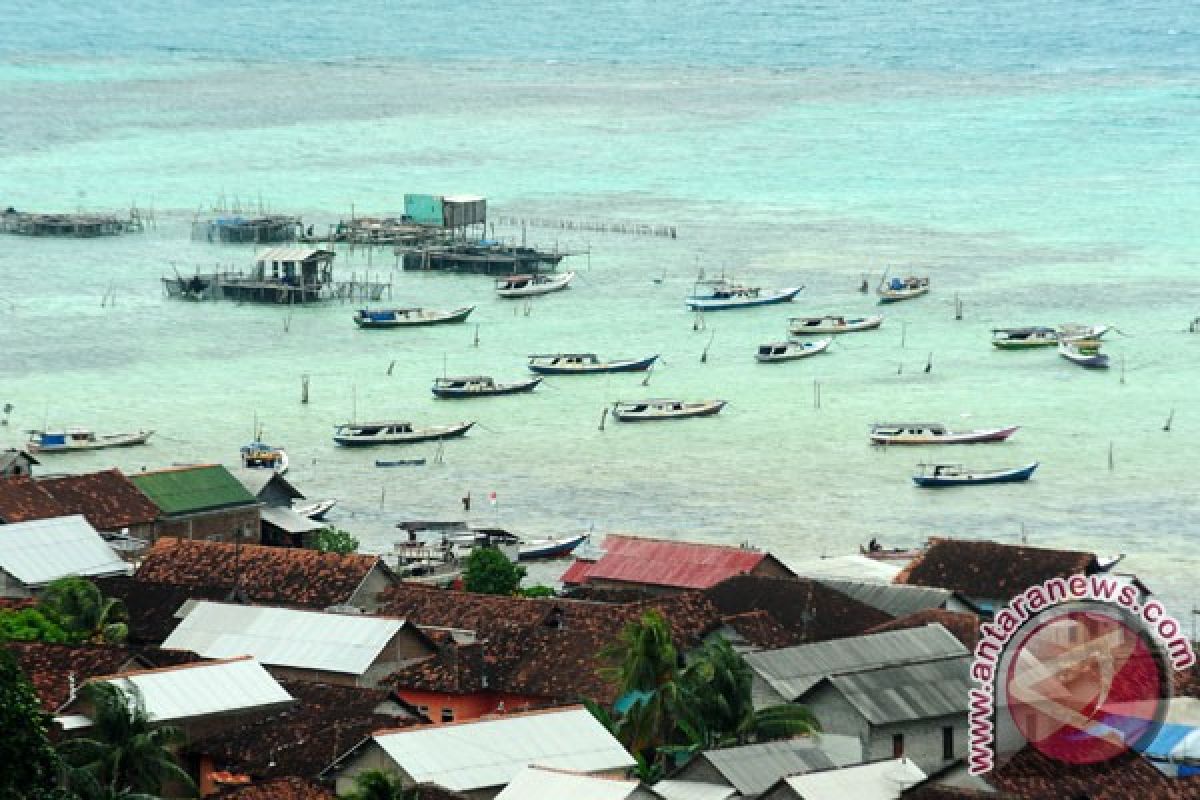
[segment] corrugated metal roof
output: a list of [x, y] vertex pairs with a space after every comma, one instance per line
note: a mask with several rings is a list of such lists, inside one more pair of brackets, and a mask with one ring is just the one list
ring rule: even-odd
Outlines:
[[847, 555], [816, 559], [787, 565], [799, 576], [817, 580], [832, 579], [889, 583], [901, 572], [901, 566], [860, 555]]
[[262, 520], [289, 533], [298, 534], [320, 530], [327, 526], [323, 523], [317, 522], [288, 508], [267, 506], [260, 510]]
[[708, 588], [731, 576], [750, 572], [767, 557], [767, 553], [746, 548], [644, 538], [610, 534], [604, 541], [604, 556], [594, 563], [576, 561], [561, 578], [564, 583], [581, 583], [586, 580], [601, 579], [685, 588]]
[[197, 603], [163, 643], [162, 648], [192, 651], [205, 658], [225, 658], [249, 654], [263, 664], [359, 675], [364, 674], [404, 624], [403, 620], [381, 617], [337, 614], [272, 607], [249, 606], [202, 601]]
[[759, 795], [785, 775], [831, 768], [836, 764], [820, 749], [813, 737], [704, 751], [697, 757], [707, 761], [732, 785], [743, 795]]
[[665, 800], [728, 800], [736, 794], [736, 790], [730, 787], [694, 781], [666, 780], [653, 784], [653, 791]]
[[495, 800], [580, 800], [627, 800], [638, 788], [639, 782], [595, 777], [548, 769], [536, 766], [528, 766], [519, 772], [507, 786], [496, 796]]
[[222, 465], [201, 465], [173, 468], [129, 475], [130, 480], [166, 514], [181, 514], [213, 509], [257, 503], [255, 497]]
[[929, 587], [910, 586], [903, 584], [886, 584], [834, 579], [819, 579], [820, 583], [895, 617], [900, 617], [923, 610], [943, 607], [953, 594], [951, 590]]
[[81, 514], [5, 525], [0, 525], [0, 568], [27, 586], [40, 586], [67, 575], [100, 576], [129, 574], [131, 569], [103, 539]]
[[969, 675], [971, 656], [964, 656], [837, 675], [829, 678], [830, 683], [872, 723], [878, 725], [965, 713], [970, 686]]
[[314, 248], [277, 247], [264, 250], [255, 255], [255, 261], [303, 261], [317, 254], [331, 252], [320, 249]]
[[896, 800], [900, 795], [901, 791], [925, 779], [926, 774], [909, 759], [894, 759], [787, 778], [785, 782], [804, 800], [845, 800], [850, 797], [856, 800]]
[[793, 701], [823, 678], [837, 673], [966, 654], [967, 650], [959, 640], [943, 627], [935, 624], [908, 629], [851, 637], [775, 650], [748, 653], [743, 657], [756, 676], [787, 701]]
[[116, 676], [106, 680], [127, 692], [138, 691], [149, 719], [156, 722], [223, 714], [252, 709], [278, 706], [292, 702], [292, 698], [257, 661], [249, 658], [202, 663]]
[[374, 740], [398, 766], [417, 783], [432, 782], [452, 790], [463, 791], [506, 785], [523, 767], [533, 764], [580, 772], [598, 772], [632, 767], [636, 762], [614, 737], [584, 708], [572, 708], [560, 711], [538, 712], [479, 721], [376, 734]]

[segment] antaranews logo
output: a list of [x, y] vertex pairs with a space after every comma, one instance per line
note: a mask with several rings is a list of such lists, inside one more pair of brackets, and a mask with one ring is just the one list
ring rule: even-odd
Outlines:
[[969, 700], [969, 773], [977, 775], [989, 772], [1003, 759], [1030, 745], [1056, 760], [1076, 764], [1099, 763], [1148, 746], [1161, 727], [1171, 696], [1172, 672], [1195, 664], [1195, 654], [1180, 625], [1157, 600], [1142, 596], [1134, 585], [1113, 575], [1074, 576], [1046, 581], [1017, 595], [982, 628], [971, 667], [972, 688]]

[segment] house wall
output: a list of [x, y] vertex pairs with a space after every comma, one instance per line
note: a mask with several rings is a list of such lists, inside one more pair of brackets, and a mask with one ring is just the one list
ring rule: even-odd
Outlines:
[[376, 564], [368, 574], [360, 586], [349, 599], [348, 603], [371, 612], [378, 611], [380, 607], [378, 596], [382, 591], [396, 584], [397, 580], [383, 569], [380, 565]]
[[236, 541], [235, 532], [241, 529], [244, 534], [243, 543], [252, 544], [259, 544], [260, 530], [260, 514], [257, 506], [249, 507], [242, 506], [234, 508], [161, 519], [156, 524], [154, 538], [171, 537], [194, 540], [206, 540], [232, 543]]
[[777, 787], [759, 796], [758, 800], [803, 800], [794, 789], [785, 783], [780, 783]]
[[32, 591], [17, 579], [5, 571], [0, 568], [0, 597], [7, 598], [25, 598], [33, 596]]
[[502, 702], [504, 711], [512, 712], [545, 704], [546, 700], [538, 697], [499, 692], [479, 692], [468, 694], [459, 694], [399, 688], [395, 691], [399, 697], [411, 705], [427, 709], [424, 713], [436, 724], [441, 722], [443, 709], [452, 710], [454, 721], [473, 720], [488, 714], [496, 713]]
[[855, 737], [862, 743], [865, 759], [870, 736], [870, 726], [863, 716], [842, 695], [826, 682], [819, 685], [805, 694], [800, 703], [809, 709], [819, 721], [823, 732]]
[[701, 755], [691, 759], [681, 770], [671, 776], [672, 780], [700, 782], [722, 786], [731, 786], [730, 782], [706, 759]]
[[363, 745], [359, 752], [345, 762], [335, 779], [335, 791], [340, 796], [345, 796], [355, 791], [354, 778], [364, 771], [377, 770], [392, 772], [399, 776], [405, 788], [412, 788], [415, 784], [412, 780], [386, 753], [381, 747], [372, 740]]

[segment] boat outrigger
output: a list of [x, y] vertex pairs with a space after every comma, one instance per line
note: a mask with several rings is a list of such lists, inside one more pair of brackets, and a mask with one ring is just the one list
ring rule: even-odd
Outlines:
[[559, 354], [530, 355], [528, 366], [531, 371], [545, 375], [568, 375], [644, 371], [650, 368], [658, 358], [657, 354], [642, 359], [602, 361], [593, 353], [559, 353]]
[[436, 378], [432, 390], [433, 394], [440, 398], [465, 398], [506, 395], [533, 391], [543, 379], [539, 377], [512, 383], [497, 383], [491, 376], [464, 376], [460, 377], [446, 377]]
[[875, 423], [871, 426], [870, 437], [873, 444], [898, 445], [923, 445], [980, 443], [1004, 441], [1016, 431], [1019, 426], [1013, 426], [965, 431], [951, 431], [939, 423]]
[[1038, 461], [1027, 465], [1010, 469], [976, 470], [961, 465], [941, 464], [918, 464], [921, 472], [911, 477], [917, 487], [930, 488], [1020, 482], [1027, 481], [1039, 465]]
[[877, 288], [876, 292], [880, 299], [880, 304], [885, 304], [914, 298], [925, 294], [929, 291], [930, 285], [928, 277], [909, 276], [904, 278], [894, 277], [885, 283], [881, 283]]
[[335, 428], [334, 441], [338, 444], [346, 446], [366, 446], [390, 444], [409, 444], [464, 436], [476, 422], [472, 421], [420, 428], [414, 427], [410, 421], [385, 421], [383, 422], [349, 423], [338, 424]]
[[139, 445], [143, 444], [153, 435], [154, 431], [97, 435], [94, 431], [81, 427], [71, 427], [64, 430], [52, 431], [31, 430], [25, 449], [31, 453], [47, 453], [83, 451]]
[[358, 327], [364, 329], [377, 329], [401, 327], [411, 327], [464, 322], [474, 309], [474, 305], [449, 311], [442, 311], [419, 308], [365, 309], [356, 310], [352, 318]]
[[618, 402], [614, 404], [612, 415], [615, 420], [623, 422], [654, 421], [716, 415], [726, 405], [725, 401], [716, 400], [693, 402], [686, 402], [674, 400], [647, 400], [639, 402]]
[[511, 275], [496, 280], [495, 288], [497, 295], [501, 297], [524, 297], [540, 295], [568, 288], [576, 273], [571, 271], [558, 275], [532, 274]]
[[[688, 308], [694, 311], [711, 311], [762, 306], [790, 302], [804, 287], [800, 286], [771, 290], [765, 290], [759, 287], [750, 287], [721, 279], [697, 281], [692, 294], [685, 301]], [[701, 287], [707, 287], [707, 291], [703, 291]]]
[[814, 317], [794, 317], [789, 319], [789, 335], [799, 337], [818, 334], [839, 334], [876, 329], [880, 327], [884, 319], [883, 315], [851, 318], [839, 315], [828, 315]]
[[832, 341], [831, 336], [822, 339], [811, 341], [790, 340], [783, 342], [777, 342], [760, 345], [755, 356], [756, 360], [761, 363], [774, 363], [795, 360], [819, 354], [826, 351]]

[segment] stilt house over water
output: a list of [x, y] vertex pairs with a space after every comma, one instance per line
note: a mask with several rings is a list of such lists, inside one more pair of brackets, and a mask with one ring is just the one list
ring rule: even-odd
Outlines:
[[332, 265], [336, 254], [331, 250], [302, 247], [275, 247], [256, 254], [254, 267], [250, 271], [199, 273], [187, 278], [178, 272], [162, 278], [164, 289], [169, 297], [190, 300], [226, 300], [287, 305], [300, 304], [333, 299], [378, 301], [386, 293], [390, 293], [391, 282], [362, 280], [334, 282]]
[[10, 206], [0, 216], [0, 232], [5, 233], [30, 236], [87, 237], [113, 236], [128, 232], [142, 232], [143, 220], [137, 209], [131, 209], [128, 218], [122, 218], [112, 214], [88, 213], [46, 213], [20, 212]]

